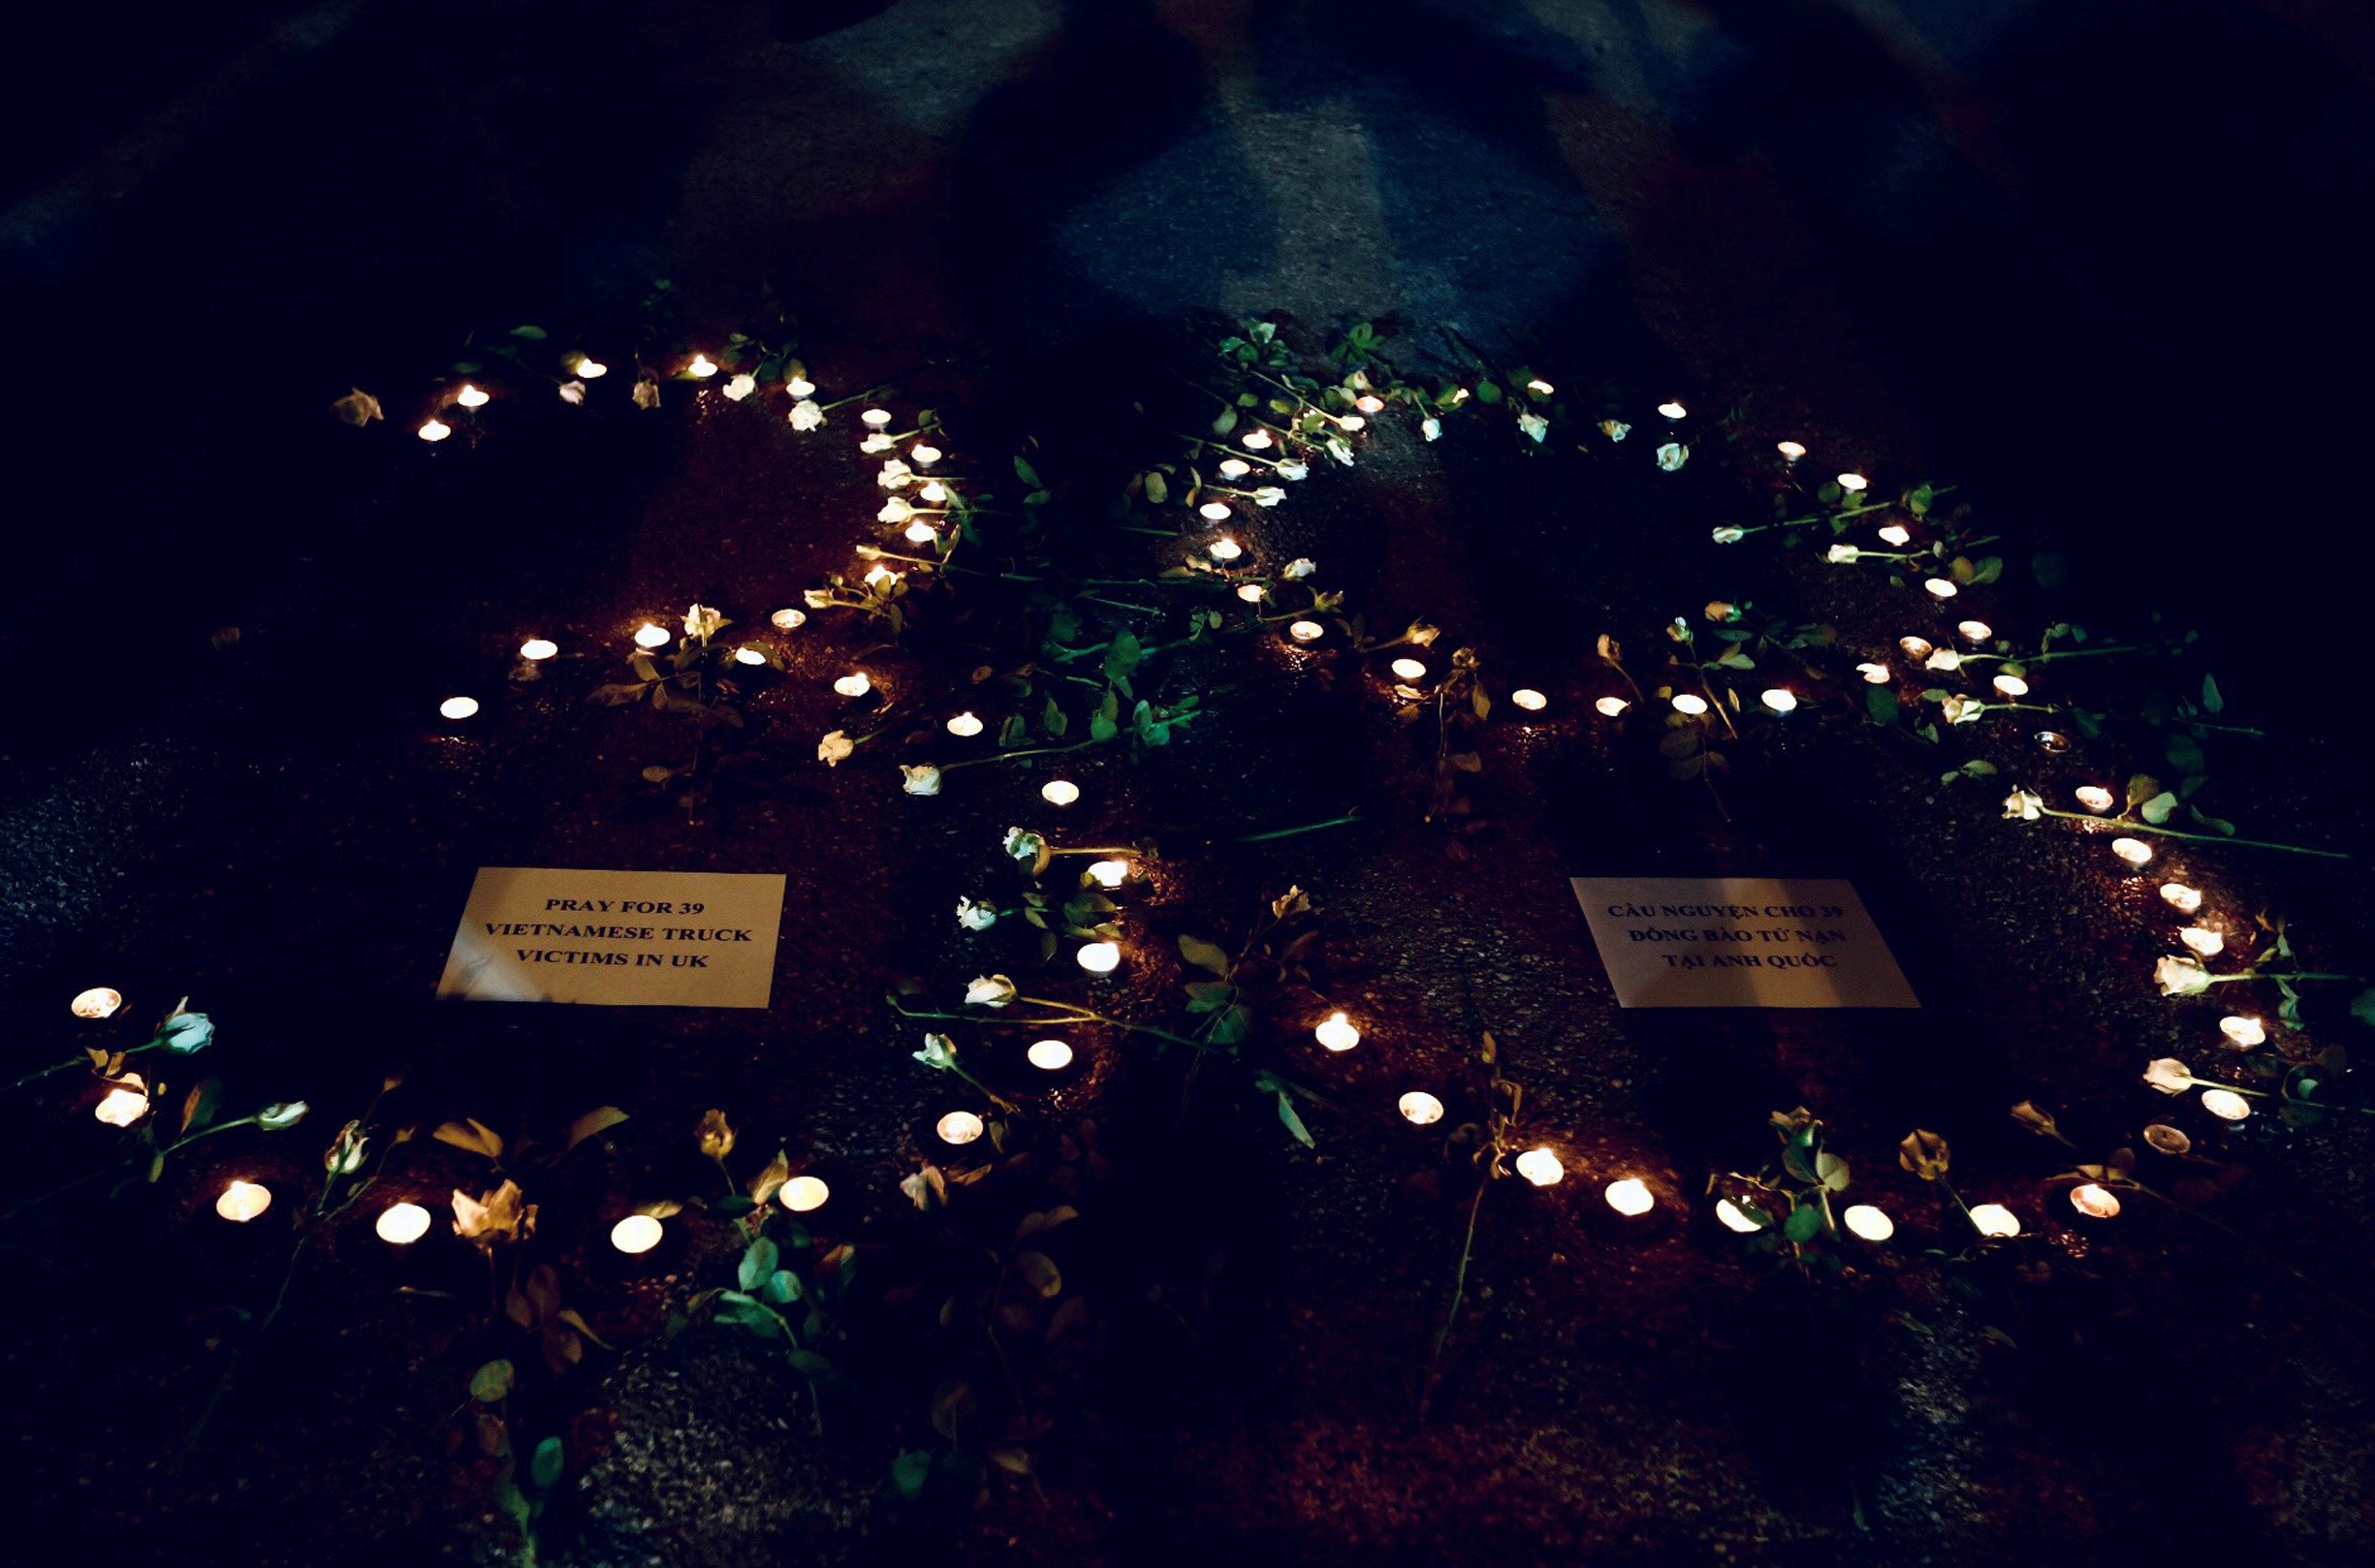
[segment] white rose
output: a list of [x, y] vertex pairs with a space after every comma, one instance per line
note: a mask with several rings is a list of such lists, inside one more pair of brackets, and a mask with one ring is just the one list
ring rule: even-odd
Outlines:
[[929, 1033], [925, 1036], [924, 1049], [913, 1053], [915, 1059], [934, 1068], [945, 1070], [953, 1067], [956, 1060], [956, 1049], [952, 1040], [946, 1034]]
[[1538, 445], [1545, 440], [1548, 428], [1548, 421], [1537, 414], [1530, 412], [1519, 415], [1518, 424], [1522, 432]]
[[1950, 695], [1942, 700], [1942, 712], [1950, 724], [1961, 724], [1975, 722], [1984, 714], [1986, 705], [1982, 702], [1955, 695]]
[[2032, 791], [2023, 788], [2012, 791], [2005, 800], [2003, 816], [2007, 819], [2029, 821], [2038, 820], [2041, 815], [2042, 799]]
[[1310, 558], [1298, 557], [1282, 569], [1282, 576], [1289, 580], [1300, 580], [1308, 578], [1315, 573], [1315, 562]]
[[1035, 862], [1044, 843], [1041, 835], [1017, 828], [1009, 828], [1003, 841], [1004, 852], [1018, 861], [1027, 863]]
[[757, 388], [756, 376], [746, 373], [741, 373], [732, 377], [722, 390], [728, 399], [738, 402], [749, 396]]
[[909, 795], [929, 797], [939, 794], [941, 778], [940, 770], [933, 765], [901, 765], [903, 791]]
[[854, 752], [854, 742], [842, 732], [838, 730], [827, 734], [821, 738], [817, 750], [818, 759], [829, 767], [836, 766]]
[[2185, 1064], [2176, 1058], [2159, 1058], [2149, 1062], [2142, 1079], [2143, 1082], [2165, 1094], [2173, 1095], [2185, 1092], [2196, 1082]]
[[821, 426], [825, 419], [823, 408], [812, 399], [803, 399], [790, 410], [789, 421], [795, 431], [809, 431]]
[[1857, 547], [1848, 544], [1833, 544], [1828, 549], [1825, 559], [1832, 564], [1848, 564], [1855, 562], [1859, 556], [1859, 550]]
[[883, 464], [877, 478], [878, 483], [883, 488], [896, 489], [902, 487], [911, 480], [913, 471], [905, 461], [894, 457]]
[[957, 902], [957, 921], [963, 928], [972, 931], [981, 931], [991, 928], [998, 918], [998, 911], [994, 905], [980, 902], [962, 895]]
[[586, 385], [581, 380], [572, 380], [559, 386], [558, 394], [564, 402], [574, 405], [582, 405], [586, 394]]
[[1606, 420], [1601, 422], [1599, 427], [1605, 436], [1613, 443], [1621, 442], [1631, 433], [1631, 425], [1615, 420]]
[[2201, 962], [2189, 956], [2169, 955], [2160, 958], [2155, 966], [2154, 979], [2164, 996], [2184, 996], [2200, 994], [2207, 990], [2213, 978]]
[[1439, 419], [1429, 417], [1422, 420], [1421, 428], [1423, 438], [1430, 442], [1440, 439], [1441, 428]]
[[896, 444], [887, 433], [876, 431], [869, 434], [861, 442], [859, 446], [861, 453], [871, 455], [892, 449]]
[[1726, 525], [1714, 528], [1711, 535], [1713, 542], [1723, 546], [1740, 542], [1747, 537], [1747, 530], [1741, 526]]
[[889, 524], [902, 524], [908, 521], [913, 515], [913, 510], [909, 503], [898, 496], [892, 496], [877, 513], [877, 520]]
[[1666, 443], [1656, 450], [1656, 459], [1659, 467], [1665, 472], [1676, 472], [1687, 462], [1689, 455], [1689, 447], [1678, 443]]
[[968, 986], [965, 999], [967, 1004], [996, 1008], [1004, 1007], [1016, 997], [1017, 989], [1011, 980], [1001, 974], [975, 978]]
[[1941, 648], [1934, 651], [1924, 660], [1923, 668], [1943, 672], [1958, 672], [1963, 657], [1956, 650]]
[[1309, 476], [1309, 466], [1300, 462], [1281, 462], [1275, 465], [1275, 471], [1280, 478], [1291, 482], [1300, 482]]
[[1264, 486], [1256, 488], [1253, 492], [1253, 498], [1257, 506], [1265, 508], [1275, 507], [1284, 500], [1286, 493], [1282, 486]]

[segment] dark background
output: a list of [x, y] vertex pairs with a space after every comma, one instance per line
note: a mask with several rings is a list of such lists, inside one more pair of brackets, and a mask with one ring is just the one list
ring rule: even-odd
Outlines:
[[[2358, 7], [2304, 4], [685, 4], [245, 0], [176, 8], [55, 7], [12, 22], [13, 96], [0, 112], [0, 267], [9, 311], [12, 554], [23, 603], [80, 605], [136, 636], [151, 673], [206, 654], [206, 632], [242, 619], [306, 558], [313, 592], [385, 580], [388, 543], [351, 519], [352, 436], [323, 412], [351, 384], [379, 392], [401, 426], [465, 332], [531, 320], [618, 341], [649, 277], [677, 276], [697, 325], [746, 324], [770, 282], [800, 314], [808, 345], [892, 372], [944, 351], [989, 360], [1046, 406], [1125, 371], [1128, 342], [1195, 307], [1282, 305], [1320, 318], [1398, 309], [1535, 351], [1541, 363], [1744, 407], [1757, 441], [1796, 433], [1890, 480], [1951, 477], [2119, 588], [2131, 608], [2203, 625], [2247, 702], [2317, 711], [2320, 669], [2348, 653], [2369, 553], [2356, 491], [2369, 326], [2360, 283], [2375, 27]], [[37, 679], [34, 707], [81, 722], [81, 695]], [[12, 645], [55, 629], [38, 611], [9, 629]], [[154, 681], [113, 683], [110, 703], [138, 706]]]

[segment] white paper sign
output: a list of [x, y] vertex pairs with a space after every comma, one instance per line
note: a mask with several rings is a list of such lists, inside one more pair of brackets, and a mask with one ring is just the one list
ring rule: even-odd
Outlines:
[[1623, 1008], [1695, 1007], [1811, 1008], [1916, 1008], [1920, 1004], [1850, 882], [1834, 879], [1697, 878], [1576, 878], [1570, 880]]
[[481, 867], [469, 894], [437, 992], [442, 999], [743, 1008], [765, 1008], [769, 1003], [785, 884], [782, 874], [644, 872], [522, 867]]

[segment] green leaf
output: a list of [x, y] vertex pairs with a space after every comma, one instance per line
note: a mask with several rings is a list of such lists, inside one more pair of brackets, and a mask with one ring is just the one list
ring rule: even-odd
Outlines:
[[1183, 956], [1189, 963], [1224, 978], [1230, 973], [1231, 961], [1225, 951], [1214, 944], [1192, 936], [1183, 934], [1177, 941]]
[[1900, 709], [1899, 701], [1893, 688], [1887, 686], [1868, 685], [1865, 690], [1866, 712], [1874, 723], [1884, 726], [1893, 726], [1898, 720]]
[[744, 1291], [756, 1291], [766, 1283], [776, 1270], [779, 1255], [776, 1243], [762, 1236], [750, 1243], [740, 1262], [738, 1269], [738, 1282]]
[[1803, 1203], [1793, 1207], [1783, 1226], [1784, 1235], [1793, 1242], [1802, 1244], [1811, 1240], [1821, 1231], [1823, 1222], [1821, 1210], [1815, 1203]]
[[2164, 752], [2169, 762], [2180, 773], [2189, 774], [2206, 771], [2206, 762], [2201, 746], [2194, 737], [2181, 734], [2171, 734], [2164, 741]]
[[1168, 498], [1168, 484], [1160, 471], [1151, 470], [1144, 473], [1143, 489], [1149, 502], [1158, 506], [1164, 504]]
[[1033, 466], [1025, 458], [1019, 455], [1013, 458], [1013, 467], [1016, 474], [1021, 481], [1035, 489], [1042, 487], [1042, 483]]
[[530, 1463], [530, 1478], [539, 1490], [550, 1490], [560, 1479], [564, 1469], [565, 1454], [561, 1438], [555, 1436], [543, 1439], [533, 1451]]
[[931, 1474], [934, 1456], [930, 1450], [910, 1450], [901, 1454], [894, 1459], [891, 1469], [893, 1485], [899, 1494], [910, 1500], [920, 1498]]
[[2223, 695], [2213, 674], [2205, 673], [2201, 685], [2201, 705], [2204, 710], [2214, 715], [2223, 711], [2224, 704]]
[[2146, 823], [2157, 826], [2165, 824], [2180, 802], [2178, 798], [2173, 792], [2163, 790], [2142, 802], [2138, 810], [2141, 817]]
[[1028, 1250], [1015, 1254], [1011, 1268], [1012, 1273], [1044, 1300], [1052, 1300], [1062, 1293], [1062, 1281], [1061, 1272], [1054, 1261], [1041, 1251]]
[[522, 325], [509, 329], [509, 335], [527, 341], [544, 341], [548, 335], [542, 328], [531, 325]]
[[1275, 1096], [1280, 1119], [1291, 1135], [1303, 1145], [1315, 1148], [1315, 1142], [1293, 1106], [1291, 1096], [1282, 1091]]
[[516, 1369], [509, 1360], [498, 1359], [486, 1363], [475, 1371], [470, 1380], [469, 1391], [472, 1397], [480, 1402], [491, 1404], [500, 1402], [511, 1391], [515, 1383]]

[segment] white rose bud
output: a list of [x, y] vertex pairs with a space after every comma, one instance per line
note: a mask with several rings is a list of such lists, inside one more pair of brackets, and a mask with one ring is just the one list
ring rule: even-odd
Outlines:
[[820, 405], [812, 399], [803, 399], [790, 410], [789, 423], [796, 431], [807, 432], [819, 427], [824, 422], [824, 412]]
[[1001, 974], [975, 978], [968, 986], [965, 999], [967, 1004], [996, 1008], [1005, 1006], [1015, 998], [1018, 989], [1010, 980]]
[[2149, 1063], [2142, 1079], [2146, 1084], [2165, 1094], [2173, 1095], [2185, 1092], [2195, 1082], [2186, 1065], [2176, 1058], [2158, 1058]]
[[2189, 956], [2169, 955], [2160, 958], [2155, 966], [2154, 979], [2164, 996], [2190, 996], [2205, 992], [2212, 983], [2212, 976], [2199, 960]]
[[957, 921], [964, 929], [977, 932], [991, 928], [998, 918], [998, 912], [994, 905], [979, 902], [962, 895], [957, 902]]
[[817, 750], [818, 759], [829, 767], [836, 766], [854, 752], [854, 743], [842, 731], [837, 730], [827, 734], [821, 738]]
[[939, 793], [941, 779], [940, 770], [933, 765], [901, 765], [903, 792], [913, 796], [934, 797]]

